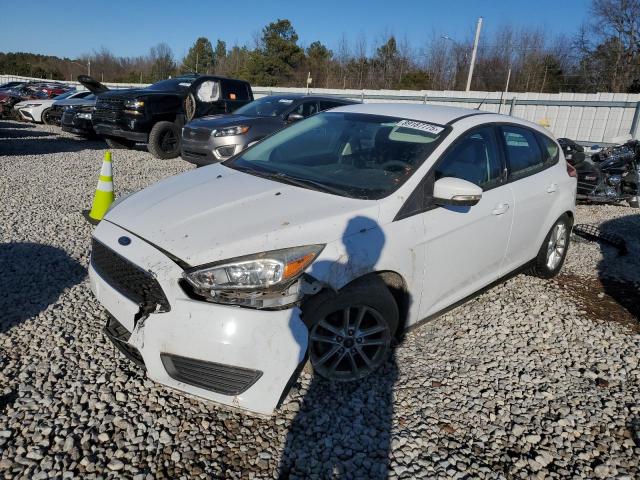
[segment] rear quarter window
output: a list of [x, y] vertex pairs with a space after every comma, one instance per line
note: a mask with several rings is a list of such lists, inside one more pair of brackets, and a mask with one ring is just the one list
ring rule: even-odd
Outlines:
[[538, 134], [539, 141], [542, 148], [543, 160], [544, 167], [548, 167], [554, 165], [558, 162], [559, 158], [559, 152], [560, 148], [557, 143], [548, 137], [542, 134]]

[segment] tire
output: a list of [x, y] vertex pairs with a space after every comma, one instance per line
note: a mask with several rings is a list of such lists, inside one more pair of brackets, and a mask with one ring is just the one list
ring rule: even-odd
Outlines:
[[171, 159], [180, 156], [180, 129], [175, 123], [167, 121], [160, 121], [154, 125], [149, 135], [148, 146], [148, 151], [155, 157], [161, 159]]
[[542, 278], [548, 279], [557, 275], [561, 269], [565, 261], [569, 245], [571, 232], [572, 223], [570, 218], [566, 213], [556, 221], [546, 236], [530, 271], [530, 274]]
[[104, 139], [110, 149], [131, 149], [135, 146], [135, 142], [125, 139], [116, 139], [112, 137], [104, 137]]
[[51, 110], [51, 108], [46, 108], [41, 114], [41, 120], [43, 124], [48, 125], [54, 125], [53, 121], [49, 118], [49, 114]]
[[630, 207], [635, 208], [640, 208], [640, 195], [639, 195], [629, 198], [628, 203]]
[[388, 357], [399, 320], [399, 312], [394, 297], [379, 277], [370, 275], [345, 287], [337, 293], [324, 291], [307, 301], [302, 307], [302, 319], [309, 328], [309, 361], [314, 372], [329, 380], [342, 382], [360, 380], [374, 371], [384, 363]]

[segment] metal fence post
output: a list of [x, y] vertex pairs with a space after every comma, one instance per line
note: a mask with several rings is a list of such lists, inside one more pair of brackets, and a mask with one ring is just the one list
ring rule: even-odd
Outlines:
[[630, 128], [631, 139], [640, 139], [640, 102], [637, 102], [636, 105], [634, 115], [632, 122], [631, 129]]
[[515, 109], [515, 107], [517, 103], [517, 99], [515, 96], [513, 97], [512, 98], [509, 112], [509, 116], [513, 116], [513, 113]]
[[423, 104], [426, 104], [427, 102], [427, 94], [425, 94], [423, 98]]
[[365, 98], [364, 92], [364, 88], [361, 93], [361, 102], [365, 103], [364, 102], [364, 98]]

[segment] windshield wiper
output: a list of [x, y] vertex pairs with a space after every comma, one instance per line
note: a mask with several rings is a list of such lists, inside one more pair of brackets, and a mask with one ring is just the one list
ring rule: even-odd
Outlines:
[[316, 190], [343, 196], [349, 196], [344, 188], [336, 187], [320, 182], [308, 179], [296, 177], [281, 173], [264, 174], [264, 175], [265, 178], [272, 178], [281, 181], [285, 183], [304, 188]]

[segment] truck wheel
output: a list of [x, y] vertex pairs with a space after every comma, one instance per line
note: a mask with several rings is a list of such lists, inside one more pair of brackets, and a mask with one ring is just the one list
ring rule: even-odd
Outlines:
[[371, 275], [356, 281], [336, 293], [329, 291], [322, 292], [312, 298], [302, 306], [302, 319], [309, 328], [309, 359], [314, 372], [330, 380], [339, 381], [353, 381], [362, 379], [382, 365], [388, 357], [399, 319], [399, 312], [394, 297], [379, 277]]
[[155, 157], [161, 159], [171, 159], [180, 156], [180, 128], [172, 122], [166, 121], [160, 121], [154, 125], [149, 135], [148, 146], [149, 152]]
[[136, 143], [132, 141], [125, 139], [117, 139], [117, 140], [112, 137], [104, 137], [105, 142], [106, 142], [110, 149], [132, 149]]
[[559, 272], [565, 260], [570, 241], [571, 228], [572, 224], [568, 215], [564, 213], [555, 223], [545, 238], [532, 267], [530, 273], [535, 276], [547, 279], [556, 276]]
[[46, 108], [41, 114], [41, 119], [43, 124], [48, 125], [52, 125], [54, 124], [53, 120], [50, 116], [49, 113], [50, 115], [51, 108]]
[[640, 208], [640, 195], [638, 195], [628, 199], [629, 206], [633, 208]]

